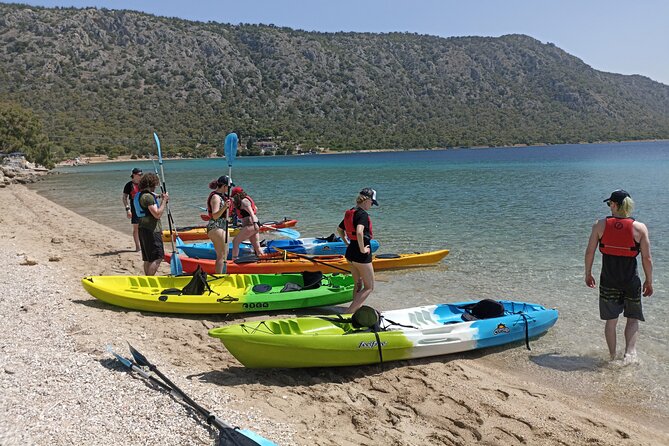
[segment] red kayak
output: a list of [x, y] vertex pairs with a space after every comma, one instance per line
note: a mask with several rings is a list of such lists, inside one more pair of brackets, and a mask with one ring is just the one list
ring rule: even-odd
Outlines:
[[[206, 225], [199, 226], [194, 226], [179, 228], [177, 230], [178, 235], [183, 241], [204, 240], [208, 240], [206, 229]], [[297, 220], [291, 220], [286, 219], [277, 222], [273, 221], [262, 223], [260, 228], [260, 232], [266, 232], [278, 229], [293, 227], [297, 224]], [[170, 234], [169, 230], [163, 230], [163, 241], [170, 241]], [[239, 228], [229, 227], [230, 235], [234, 236], [238, 232]], [[209, 218], [207, 215], [207, 222]]]

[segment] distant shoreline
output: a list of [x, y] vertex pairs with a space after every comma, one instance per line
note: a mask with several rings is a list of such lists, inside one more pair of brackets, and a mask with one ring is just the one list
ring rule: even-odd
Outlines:
[[[516, 144], [508, 146], [467, 146], [424, 148], [398, 149], [371, 149], [349, 150], [336, 150], [324, 148], [319, 152], [315, 153], [294, 154], [288, 155], [271, 155], [274, 156], [298, 156], [331, 155], [361, 153], [400, 152], [423, 151], [438, 151], [458, 149], [484, 149], [497, 148], [548, 147], [577, 144], [582, 145], [616, 144], [633, 143], [662, 142], [669, 142], [669, 139], [645, 139], [641, 140], [609, 141], [587, 142], [556, 144], [541, 143], [533, 144]], [[58, 162], [55, 167], [73, 167], [91, 164], [128, 162], [135, 161], [139, 162], [148, 160], [150, 158], [132, 158], [134, 155], [122, 155], [111, 159], [106, 155], [99, 155], [91, 157], [83, 156]], [[163, 159], [170, 160], [197, 159], [219, 158], [224, 159], [224, 157], [211, 156], [209, 157], [191, 158], [181, 157], [167, 157]], [[237, 155], [246, 158], [253, 158], [265, 156], [265, 155], [246, 156]]]

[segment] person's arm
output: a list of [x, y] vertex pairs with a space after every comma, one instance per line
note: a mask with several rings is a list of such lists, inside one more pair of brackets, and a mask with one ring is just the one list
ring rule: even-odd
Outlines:
[[[212, 207], [212, 218], [215, 219], [219, 219], [223, 215], [226, 210], [228, 206], [226, 202], [219, 197], [218, 195], [214, 195], [213, 200]], [[218, 211], [213, 211], [216, 207], [218, 207]]]
[[597, 247], [599, 242], [600, 236], [600, 230], [599, 232], [600, 222], [598, 221], [593, 224], [589, 240], [586, 248], [585, 255], [585, 284], [591, 288], [595, 288], [596, 282], [592, 274], [592, 268]]
[[346, 235], [345, 229], [340, 226], [343, 224], [343, 220], [342, 222], [336, 229], [338, 235], [347, 246], [349, 245], [350, 241], [349, 241], [347, 236]]
[[128, 194], [124, 192], [122, 196], [122, 201], [126, 210], [127, 218], [131, 218], [132, 216], [129, 200], [129, 194]]
[[365, 226], [359, 223], [356, 227], [356, 233], [358, 246], [361, 253], [365, 254], [370, 252], [370, 247], [369, 245], [365, 246], [364, 243], [364, 232]]
[[249, 215], [249, 216], [254, 223], [254, 228], [257, 227], [259, 228], [260, 223], [255, 221], [258, 219], [254, 212], [250, 202], [251, 201], [246, 198], [245, 197], [242, 201], [242, 209], [246, 210], [246, 211]]
[[644, 269], [645, 280], [643, 284], [643, 296], [650, 297], [653, 293], [653, 287], [652, 283], [653, 279], [653, 267], [650, 244], [647, 227], [643, 223], [635, 222], [635, 226], [637, 227], [640, 237], [639, 244], [640, 242], [640, 249], [643, 271]]
[[166, 192], [161, 195], [160, 206], [156, 206], [155, 202], [147, 208], [156, 219], [160, 219], [165, 211], [169, 198], [168, 193]]

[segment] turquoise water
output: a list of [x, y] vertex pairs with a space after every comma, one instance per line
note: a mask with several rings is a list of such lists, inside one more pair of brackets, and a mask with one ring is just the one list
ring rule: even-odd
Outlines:
[[[377, 189], [380, 206], [371, 210], [375, 235], [381, 243], [380, 252], [407, 252], [449, 248], [452, 252], [439, 267], [378, 274], [378, 287], [369, 302], [383, 310], [430, 303], [485, 298], [504, 298], [536, 302], [560, 310], [560, 320], [550, 333], [535, 343], [535, 351], [529, 353], [521, 348], [492, 353], [487, 359], [541, 375], [575, 391], [606, 392], [603, 381], [648, 396], [651, 405], [667, 414], [669, 380], [667, 330], [667, 254], [669, 247], [669, 192], [669, 142], [656, 142], [489, 149], [470, 149], [235, 159], [232, 178], [255, 198], [262, 221], [296, 217], [302, 236], [326, 236], [332, 233], [360, 189], [368, 186]], [[609, 212], [603, 201], [616, 188], [629, 190], [637, 205], [636, 218], [648, 225], [653, 249], [655, 296], [644, 301], [647, 322], [643, 324], [638, 346], [641, 365], [617, 369], [604, 363], [607, 354], [603, 336], [603, 323], [598, 320], [597, 293], [583, 284], [583, 254], [592, 223]], [[127, 163], [110, 163], [67, 168], [34, 186], [41, 194], [88, 217], [130, 234], [121, 199], [122, 188], [135, 166], [153, 170], [150, 160]], [[174, 218], [179, 226], [201, 223], [196, 206], [204, 206], [210, 180], [229, 172], [224, 159], [166, 160], [164, 165]], [[599, 257], [594, 265], [598, 277]], [[88, 198], [91, 189], [95, 200]]]

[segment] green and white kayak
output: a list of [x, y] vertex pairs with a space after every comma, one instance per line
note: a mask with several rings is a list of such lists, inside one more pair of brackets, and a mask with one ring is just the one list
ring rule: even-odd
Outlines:
[[215, 328], [209, 331], [210, 336], [219, 338], [228, 350], [246, 367], [257, 368], [269, 368], [322, 367], [362, 365], [448, 354], [499, 345], [531, 338], [543, 334], [556, 322], [558, 315], [556, 310], [525, 302], [499, 301], [500, 316], [482, 319], [468, 320], [469, 309], [478, 303], [474, 301], [426, 306], [383, 312], [377, 330], [355, 328], [349, 315], [339, 316], [319, 316], [255, 321]]

